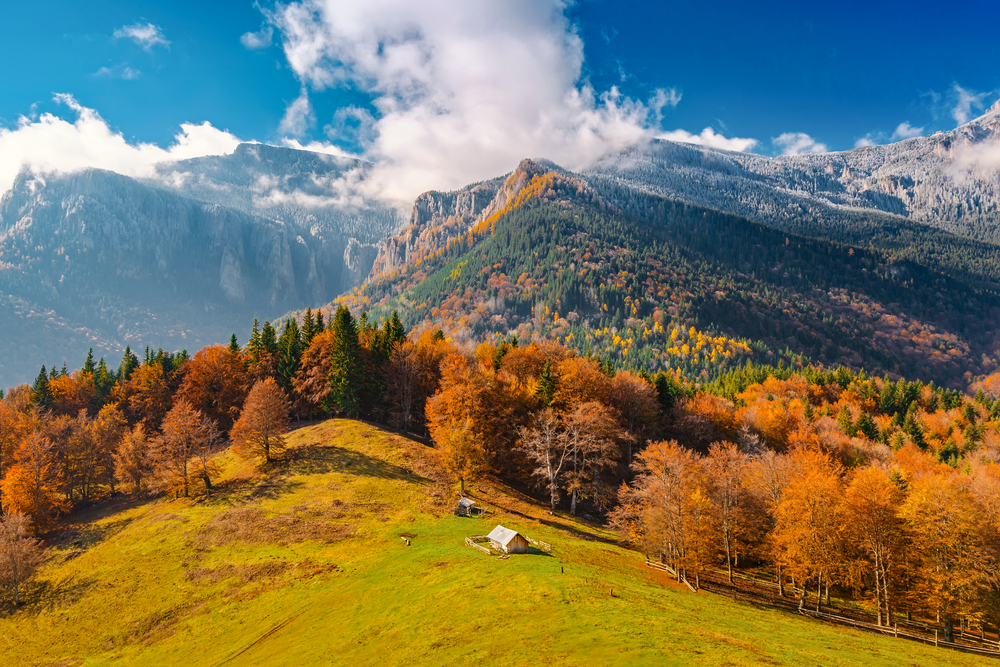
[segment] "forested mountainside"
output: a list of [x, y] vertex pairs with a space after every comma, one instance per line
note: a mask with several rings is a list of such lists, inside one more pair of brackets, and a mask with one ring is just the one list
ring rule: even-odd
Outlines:
[[262, 317], [326, 300], [362, 281], [369, 273], [377, 251], [371, 243], [387, 236], [397, 225], [397, 214], [387, 207], [355, 206], [346, 192], [344, 201], [318, 195], [349, 168], [366, 168], [319, 154], [257, 145], [241, 145], [233, 155], [190, 160], [161, 167], [161, 178], [138, 180], [100, 169], [46, 178], [23, 172], [0, 202], [0, 310], [3, 314], [5, 348], [19, 352], [0, 358], [0, 387], [30, 379], [42, 358], [47, 362], [78, 358], [92, 346], [100, 353], [120, 352], [127, 344], [152, 343], [173, 350], [227, 340], [235, 323], [249, 321], [259, 309]]
[[885, 145], [863, 147], [841, 152], [771, 158], [666, 141], [654, 141], [603, 157], [581, 173], [593, 183], [604, 179], [631, 188], [737, 214], [772, 226], [807, 235], [821, 235], [858, 244], [904, 219], [930, 225], [960, 236], [994, 242], [1000, 241], [1000, 173], [980, 159], [1000, 152], [1000, 100], [986, 114], [951, 131]]
[[[456, 228], [448, 242], [409, 249], [412, 262], [379, 276], [342, 298], [339, 302], [380, 315], [396, 309], [407, 326], [442, 326], [456, 340], [479, 340], [509, 336], [553, 338], [616, 366], [656, 370], [675, 369], [690, 377], [706, 378], [746, 361], [840, 363], [957, 386], [996, 367], [997, 334], [992, 324], [1000, 313], [1000, 299], [993, 289], [976, 289], [963, 279], [961, 267], [949, 273], [879, 250], [792, 235], [737, 216], [631, 190], [625, 206], [618, 206], [581, 178], [525, 161], [503, 186], [505, 206]], [[975, 244], [992, 265], [997, 260], [993, 245]]]

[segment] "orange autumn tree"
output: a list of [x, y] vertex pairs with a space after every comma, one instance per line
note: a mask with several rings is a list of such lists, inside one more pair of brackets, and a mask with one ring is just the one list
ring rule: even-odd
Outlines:
[[284, 392], [274, 379], [270, 377], [256, 383], [245, 401], [243, 409], [230, 434], [234, 452], [243, 458], [262, 458], [265, 464], [269, 464], [275, 456], [281, 455], [286, 447], [285, 433], [289, 422], [289, 404]]
[[901, 517], [915, 537], [912, 544], [916, 579], [916, 600], [919, 607], [938, 616], [943, 624], [945, 641], [954, 641], [954, 623], [966, 599], [973, 597], [976, 587], [981, 581], [977, 563], [982, 554], [980, 527], [971, 497], [959, 476], [943, 468], [939, 472], [914, 479], [910, 484], [909, 492], [899, 511]]
[[896, 602], [897, 585], [907, 543], [903, 521], [897, 512], [904, 495], [900, 487], [886, 470], [873, 464], [854, 472], [844, 492], [843, 504], [845, 536], [857, 548], [860, 556], [851, 563], [857, 579], [874, 587], [877, 624], [892, 624], [892, 612]]
[[699, 528], [704, 525], [700, 518], [703, 506], [704, 465], [696, 453], [674, 441], [664, 441], [651, 444], [637, 456], [633, 466], [637, 475], [632, 484], [623, 486], [619, 493], [620, 505], [612, 514], [612, 523], [620, 527], [628, 527], [631, 539], [643, 548], [647, 554], [655, 554], [673, 567], [679, 581], [686, 568], [697, 569], [703, 559], [698, 547], [702, 542]]
[[2, 488], [8, 512], [20, 512], [30, 517], [35, 530], [43, 532], [51, 527], [60, 513], [66, 509], [64, 502], [59, 498], [58, 489], [59, 481], [55, 447], [51, 440], [36, 430], [24, 436], [15, 454], [15, 464], [9, 469], [2, 482]]
[[841, 561], [840, 527], [843, 523], [841, 500], [843, 492], [840, 467], [823, 453], [809, 450], [795, 450], [790, 457], [794, 472], [777, 508], [774, 538], [781, 564], [801, 585], [803, 602], [810, 582], [815, 581], [817, 593], [816, 610], [820, 608], [822, 587], [825, 582], [828, 588], [832, 578]]
[[187, 401], [207, 418], [215, 421], [223, 432], [229, 431], [238, 415], [248, 391], [248, 378], [241, 355], [222, 345], [214, 345], [203, 348], [186, 364], [184, 378], [176, 397]]

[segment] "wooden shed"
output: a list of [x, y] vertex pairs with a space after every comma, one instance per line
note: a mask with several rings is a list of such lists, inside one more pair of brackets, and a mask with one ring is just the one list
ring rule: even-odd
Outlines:
[[463, 516], [472, 517], [475, 509], [475, 502], [466, 498], [462, 498], [458, 501], [458, 505], [455, 512], [457, 516]]
[[511, 554], [523, 554], [528, 552], [529, 543], [527, 539], [515, 531], [498, 525], [488, 534], [488, 539], [492, 547], [501, 552]]

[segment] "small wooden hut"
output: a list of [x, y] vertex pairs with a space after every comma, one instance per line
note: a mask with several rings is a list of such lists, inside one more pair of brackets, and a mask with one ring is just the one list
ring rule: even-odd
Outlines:
[[463, 516], [472, 517], [475, 509], [475, 502], [466, 498], [461, 498], [458, 503], [455, 513], [458, 516]]
[[528, 552], [529, 543], [527, 539], [515, 531], [498, 525], [491, 531], [487, 537], [492, 547], [501, 552], [511, 554], [523, 554]]

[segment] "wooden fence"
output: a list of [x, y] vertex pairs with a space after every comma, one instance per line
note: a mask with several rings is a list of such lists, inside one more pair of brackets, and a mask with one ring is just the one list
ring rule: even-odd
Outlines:
[[[792, 598], [775, 598], [768, 596], [766, 600], [761, 600], [762, 595], [749, 592], [727, 585], [728, 573], [720, 570], [712, 573], [723, 581], [703, 578], [703, 585], [697, 590], [682, 575], [679, 580], [695, 593], [700, 589], [757, 604], [764, 604], [773, 608], [810, 617], [863, 631], [910, 640], [978, 655], [1000, 658], [1000, 641], [987, 640], [983, 637], [955, 630], [955, 636], [967, 642], [976, 642], [981, 646], [973, 646], [967, 643], [946, 642], [940, 630], [922, 622], [899, 620], [891, 627], [885, 626], [842, 615], [816, 611], [797, 606], [799, 600]], [[734, 572], [733, 577], [760, 587], [778, 589], [776, 583]], [[652, 561], [647, 558], [646, 565], [652, 569], [665, 572], [677, 579], [677, 571], [665, 563]], [[786, 590], [801, 593], [801, 589], [785, 586]]]
[[473, 536], [465, 538], [465, 543], [470, 546], [488, 555], [493, 555], [490, 549], [479, 544], [476, 542], [488, 541], [488, 536]]
[[552, 545], [548, 543], [543, 541], [535, 540], [529, 537], [526, 537], [529, 543], [546, 552], [552, 552]]

